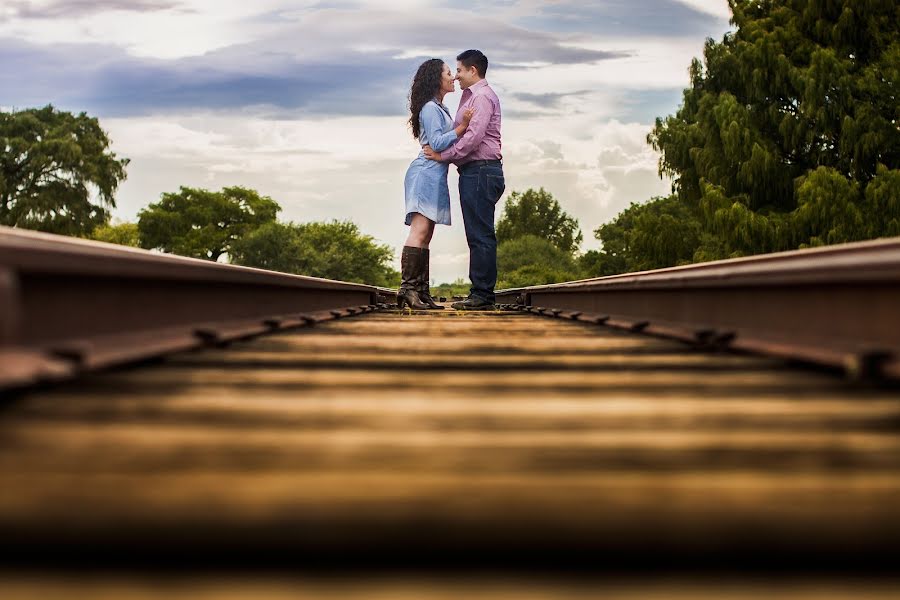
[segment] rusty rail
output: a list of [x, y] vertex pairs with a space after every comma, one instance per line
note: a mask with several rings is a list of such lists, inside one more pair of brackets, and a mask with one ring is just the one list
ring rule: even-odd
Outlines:
[[[0, 389], [23, 386], [171, 353], [374, 310], [396, 296], [393, 290], [215, 263], [70, 238], [0, 227]], [[716, 262], [572, 282], [499, 291], [497, 301], [544, 316], [562, 317], [686, 341], [706, 348], [745, 351], [800, 360], [841, 368], [854, 376], [900, 378], [900, 238]]]
[[889, 239], [788, 252], [564, 283], [498, 291], [498, 300], [544, 316], [565, 317], [685, 341], [712, 348], [737, 350], [789, 358], [843, 369], [852, 376], [900, 378], [900, 238]]
[[374, 310], [392, 293], [375, 287], [279, 273], [174, 256], [96, 242], [0, 227], [0, 389], [68, 378], [90, 371], [207, 345], [213, 345], [281, 329], [306, 326], [322, 321]]

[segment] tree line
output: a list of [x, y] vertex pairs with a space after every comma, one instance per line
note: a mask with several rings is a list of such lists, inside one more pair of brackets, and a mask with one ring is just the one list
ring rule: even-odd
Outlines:
[[690, 66], [690, 87], [684, 90], [682, 103], [675, 114], [657, 120], [647, 140], [661, 155], [659, 170], [673, 180], [673, 194], [634, 204], [595, 231], [603, 249], [591, 254], [589, 270], [597, 276], [829, 244], [900, 235], [900, 102], [897, 91], [900, 62], [900, 4], [892, 0], [841, 1], [823, 0], [730, 0], [735, 30], [719, 41], [706, 41], [702, 61], [695, 59]]
[[125, 179], [129, 160], [120, 158], [110, 150], [110, 140], [97, 119], [83, 113], [76, 115], [49, 106], [0, 114], [0, 224], [168, 252], [184, 256], [216, 261], [226, 257], [231, 263], [291, 273], [392, 287], [399, 283], [399, 273], [391, 267], [394, 252], [389, 245], [380, 244], [349, 221], [301, 223], [279, 222], [276, 217], [281, 208], [273, 199], [243, 187], [227, 187], [219, 191], [182, 187], [141, 210], [135, 223], [111, 223], [111, 209], [115, 208], [115, 192]]

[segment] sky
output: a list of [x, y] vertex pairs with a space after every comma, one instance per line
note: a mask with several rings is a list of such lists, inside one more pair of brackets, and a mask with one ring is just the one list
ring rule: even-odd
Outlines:
[[[114, 218], [134, 221], [140, 209], [182, 186], [214, 189], [236, 185], [251, 187], [279, 202], [281, 221], [353, 220], [366, 233], [396, 249], [397, 261], [407, 232], [404, 225], [403, 178], [419, 147], [406, 126], [408, 89], [418, 64], [431, 57], [442, 58], [455, 69], [455, 56], [469, 47], [483, 50], [490, 62], [487, 78], [501, 100], [504, 167], [508, 193], [544, 186], [581, 225], [585, 251], [600, 246], [591, 232], [632, 203], [669, 193], [671, 183], [658, 175], [658, 156], [645, 141], [655, 119], [676, 112], [692, 58], [701, 56], [705, 38], [720, 39], [729, 28], [727, 0], [463, 0], [451, 1], [121, 0], [1, 0], [0, 5], [0, 111], [47, 105], [98, 117], [118, 157], [129, 157], [128, 178], [118, 189]], [[456, 188], [456, 171], [450, 168], [452, 226], [438, 226], [432, 245], [432, 279], [438, 283], [467, 277], [468, 255]], [[445, 97], [445, 104], [455, 113], [460, 91]]]

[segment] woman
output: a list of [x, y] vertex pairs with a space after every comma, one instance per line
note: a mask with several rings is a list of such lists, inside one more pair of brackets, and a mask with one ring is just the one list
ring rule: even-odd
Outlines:
[[[405, 190], [406, 224], [411, 228], [401, 255], [401, 268], [402, 280], [398, 298], [399, 307], [409, 306], [413, 310], [442, 309], [430, 295], [429, 246], [436, 223], [450, 225], [450, 201], [447, 178], [449, 164], [426, 159], [422, 151], [410, 165], [405, 177]], [[439, 152], [449, 147], [465, 132], [472, 117], [472, 111], [466, 111], [459, 126], [453, 128], [453, 120], [443, 102], [444, 95], [455, 91], [454, 77], [449, 66], [439, 59], [429, 59], [419, 67], [414, 77], [410, 93], [410, 124], [413, 136], [418, 139], [421, 146], [429, 145], [433, 150]]]

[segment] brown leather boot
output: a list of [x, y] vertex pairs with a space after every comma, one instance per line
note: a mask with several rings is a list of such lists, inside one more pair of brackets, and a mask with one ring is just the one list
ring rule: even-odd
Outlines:
[[443, 310], [445, 307], [438, 305], [430, 294], [430, 249], [421, 249], [423, 253], [424, 268], [421, 274], [417, 289], [418, 295], [421, 301], [426, 304], [433, 310]]
[[401, 255], [401, 285], [398, 294], [398, 306], [401, 310], [406, 306], [414, 310], [427, 310], [431, 308], [421, 300], [417, 291], [423, 267], [423, 249], [404, 245]]

